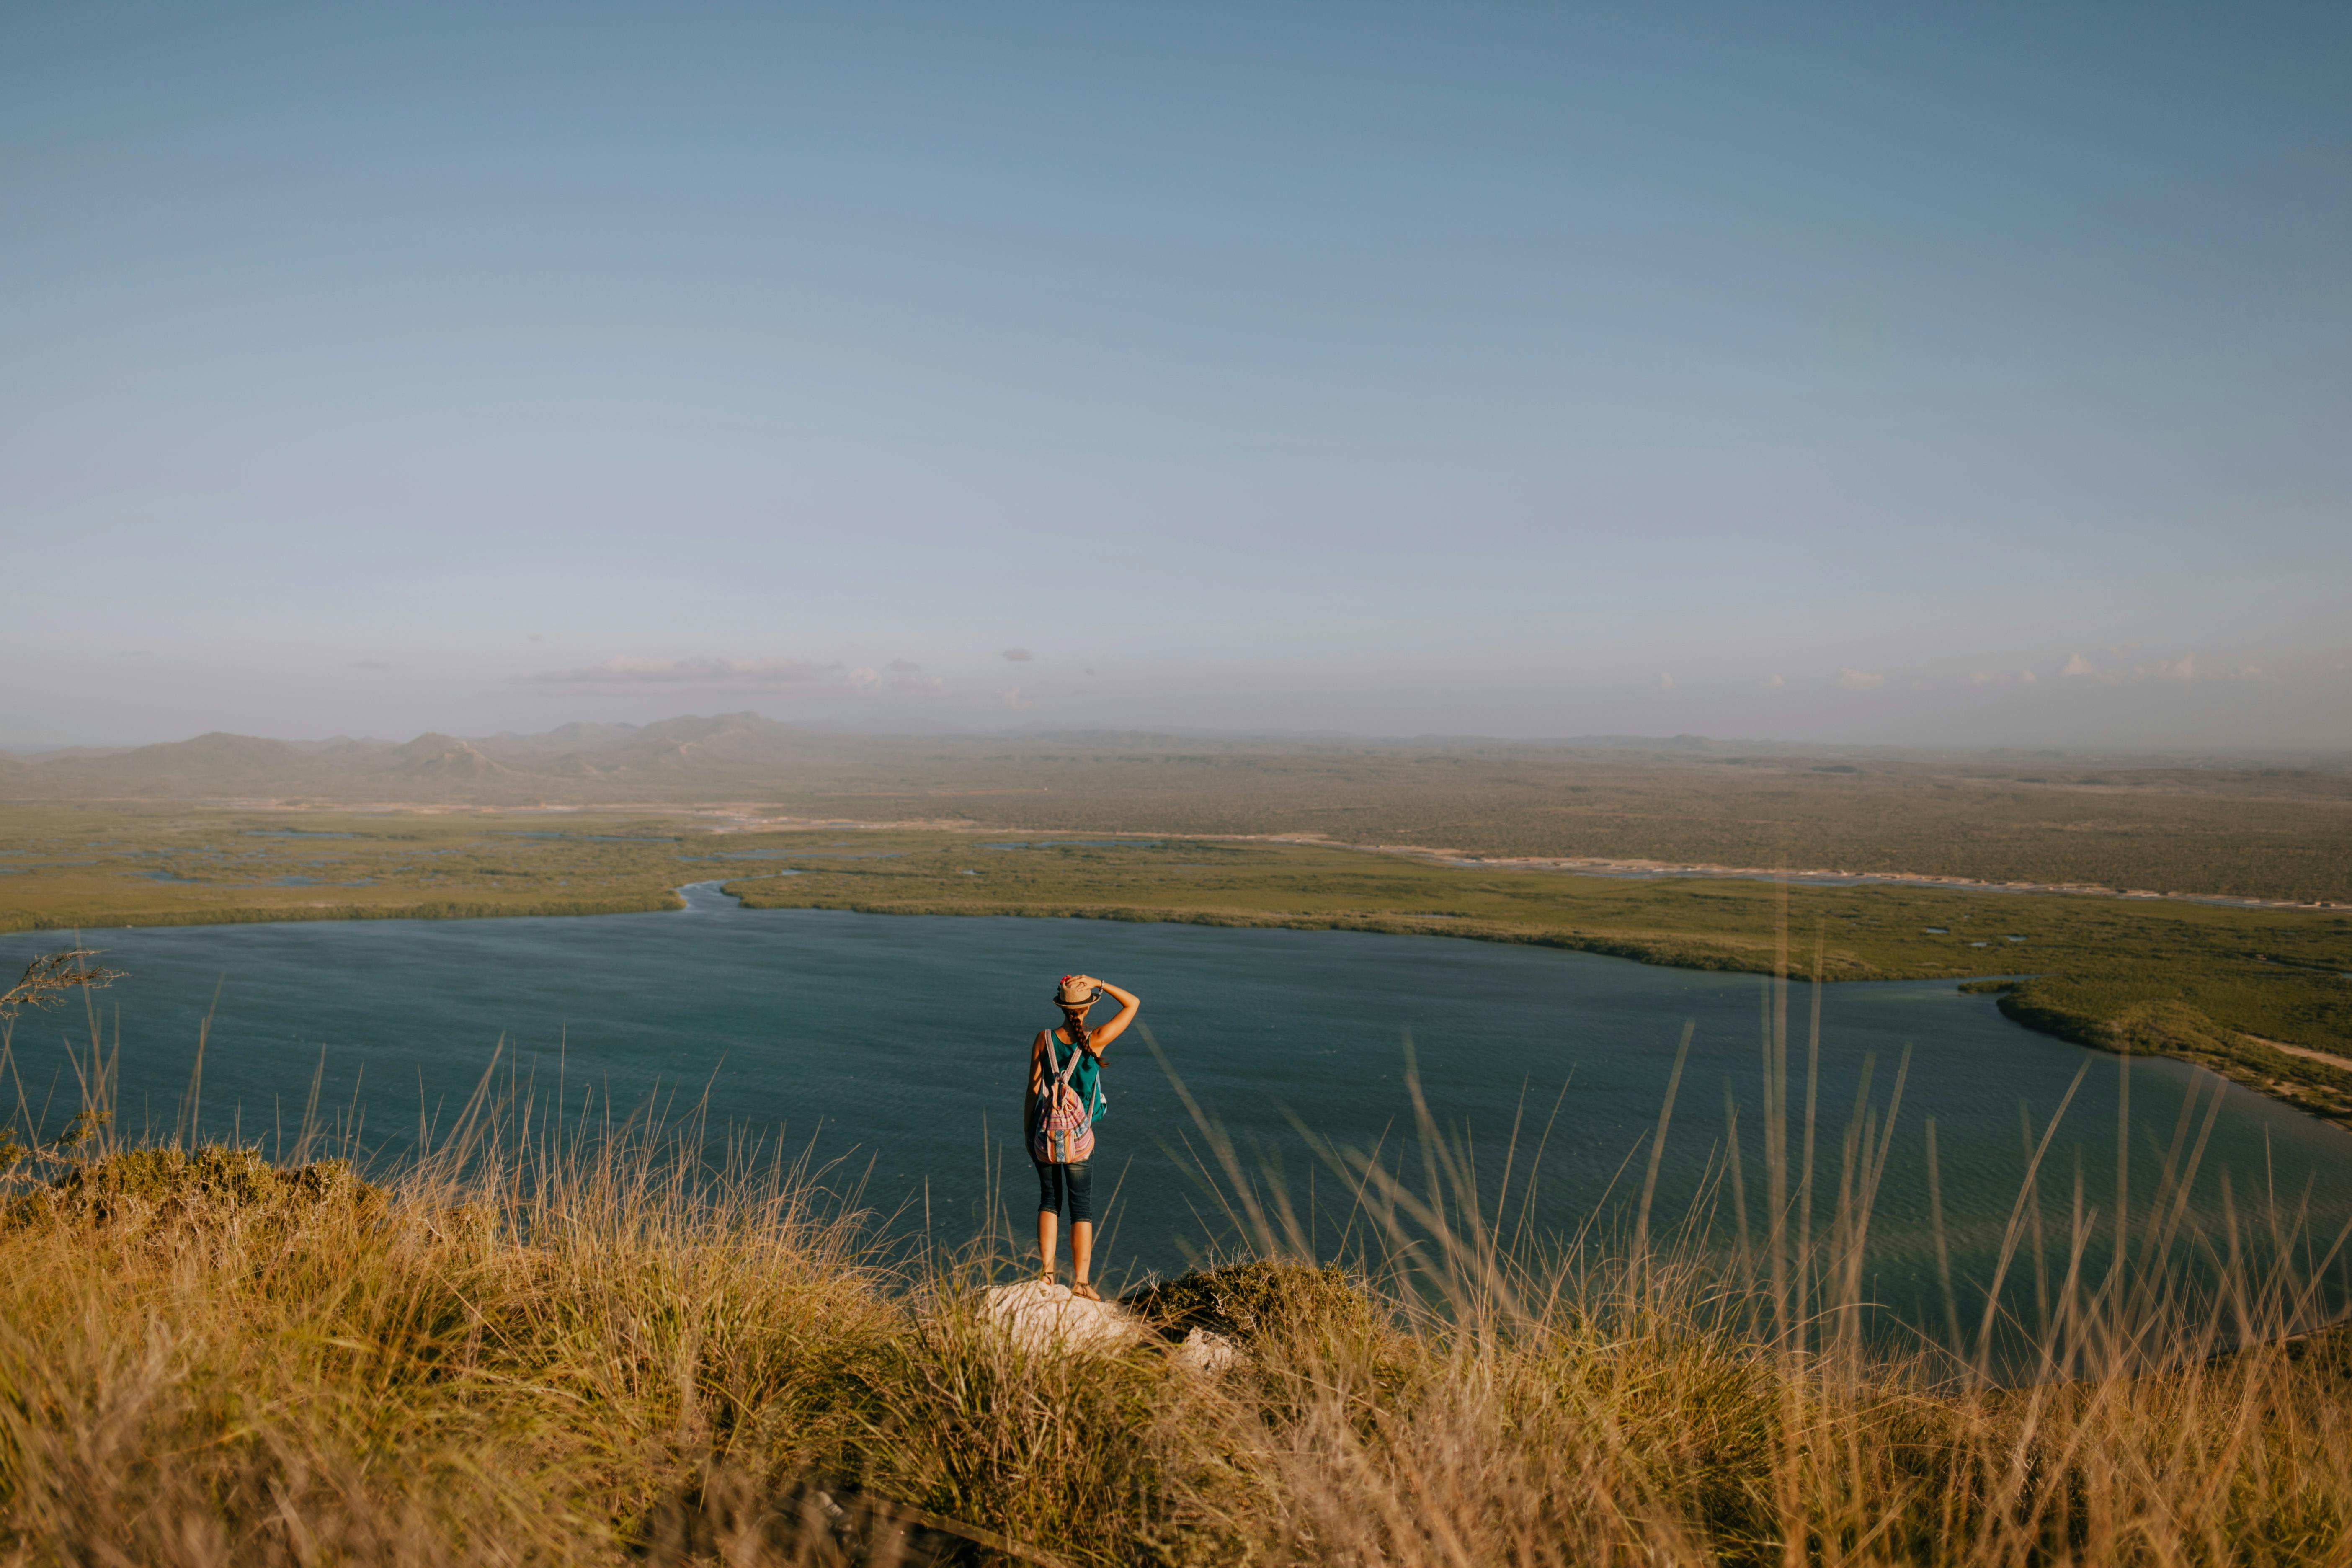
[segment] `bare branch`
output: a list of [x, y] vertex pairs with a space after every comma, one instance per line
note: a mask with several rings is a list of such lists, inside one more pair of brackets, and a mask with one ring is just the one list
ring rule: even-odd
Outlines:
[[91, 966], [89, 961], [99, 956], [100, 951], [79, 946], [34, 958], [18, 984], [0, 995], [0, 1020], [12, 1019], [25, 1006], [40, 1007], [49, 1005], [72, 990], [100, 988], [123, 976], [121, 972]]

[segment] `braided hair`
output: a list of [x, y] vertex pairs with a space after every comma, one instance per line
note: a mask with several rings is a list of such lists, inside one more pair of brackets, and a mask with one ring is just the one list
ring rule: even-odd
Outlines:
[[1081, 1049], [1091, 1049], [1090, 1044], [1091, 1033], [1082, 1022], [1086, 1009], [1063, 1006], [1063, 1011], [1066, 1027], [1073, 1042]]

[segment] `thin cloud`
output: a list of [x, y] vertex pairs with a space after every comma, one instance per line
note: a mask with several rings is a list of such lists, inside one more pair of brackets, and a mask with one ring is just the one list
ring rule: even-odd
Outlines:
[[615, 658], [600, 664], [569, 670], [543, 672], [525, 678], [530, 682], [546, 684], [619, 686], [709, 686], [781, 687], [814, 684], [839, 672], [841, 667], [793, 660], [751, 660], [707, 658], [668, 660]]
[[384, 660], [352, 660], [350, 667], [355, 669], [373, 671], [389, 671], [396, 668], [394, 662]]
[[1028, 662], [1033, 660], [1034, 655], [1028, 647], [1015, 647], [1003, 649], [1001, 656], [1003, 659], [1013, 662]]
[[1786, 687], [1786, 682], [1782, 675], [1776, 673], [1769, 678], [1766, 684], [1770, 689], [1782, 689]]
[[2071, 656], [2061, 674], [2064, 677], [2096, 677], [2099, 672], [2084, 656], [2077, 653]]
[[1887, 679], [1882, 674], [1864, 672], [1849, 667], [1841, 670], [1837, 684], [1848, 689], [1874, 689], [1885, 686]]
[[1671, 689], [1675, 685], [1674, 678], [1671, 673], [1662, 672], [1660, 676], [1660, 684], [1662, 689]]

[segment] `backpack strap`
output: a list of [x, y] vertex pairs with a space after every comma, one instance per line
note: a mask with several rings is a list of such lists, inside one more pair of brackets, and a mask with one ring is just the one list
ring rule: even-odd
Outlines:
[[[1090, 1125], [1093, 1119], [1099, 1114], [1101, 1100], [1100, 1083], [1098, 1077], [1090, 1086], [1087, 1106]], [[1083, 1055], [1087, 1054], [1087, 1047], [1074, 1043], [1069, 1068], [1063, 1075], [1061, 1081], [1066, 1084]], [[1053, 1034], [1048, 1031], [1048, 1045], [1053, 1043]]]
[[1051, 1029], [1045, 1032], [1045, 1042], [1051, 1071], [1039, 1090], [1038, 1103], [1041, 1107], [1051, 1103], [1055, 1088], [1067, 1088], [1082, 1053], [1082, 1047], [1074, 1047], [1066, 1067], [1061, 1063], [1056, 1047], [1058, 1044]]

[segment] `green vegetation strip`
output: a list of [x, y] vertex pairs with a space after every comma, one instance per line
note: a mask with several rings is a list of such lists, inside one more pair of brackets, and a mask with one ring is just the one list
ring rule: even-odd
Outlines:
[[717, 879], [751, 906], [929, 914], [1048, 916], [1396, 932], [1544, 944], [1689, 968], [1771, 973], [1784, 920], [1790, 972], [1830, 980], [1944, 979], [2000, 984], [2003, 1010], [2023, 1024], [2088, 1046], [2183, 1057], [2331, 1120], [2352, 1122], [2352, 911], [2256, 910], [2181, 902], [1969, 891], [1907, 886], [1835, 887], [1697, 879], [1633, 879], [1445, 866], [1332, 848], [1188, 837], [1096, 841], [939, 830], [744, 831], [745, 822], [706, 814], [315, 813], [0, 806], [0, 930], [55, 930], [258, 920], [589, 913], [677, 908], [677, 885]]

